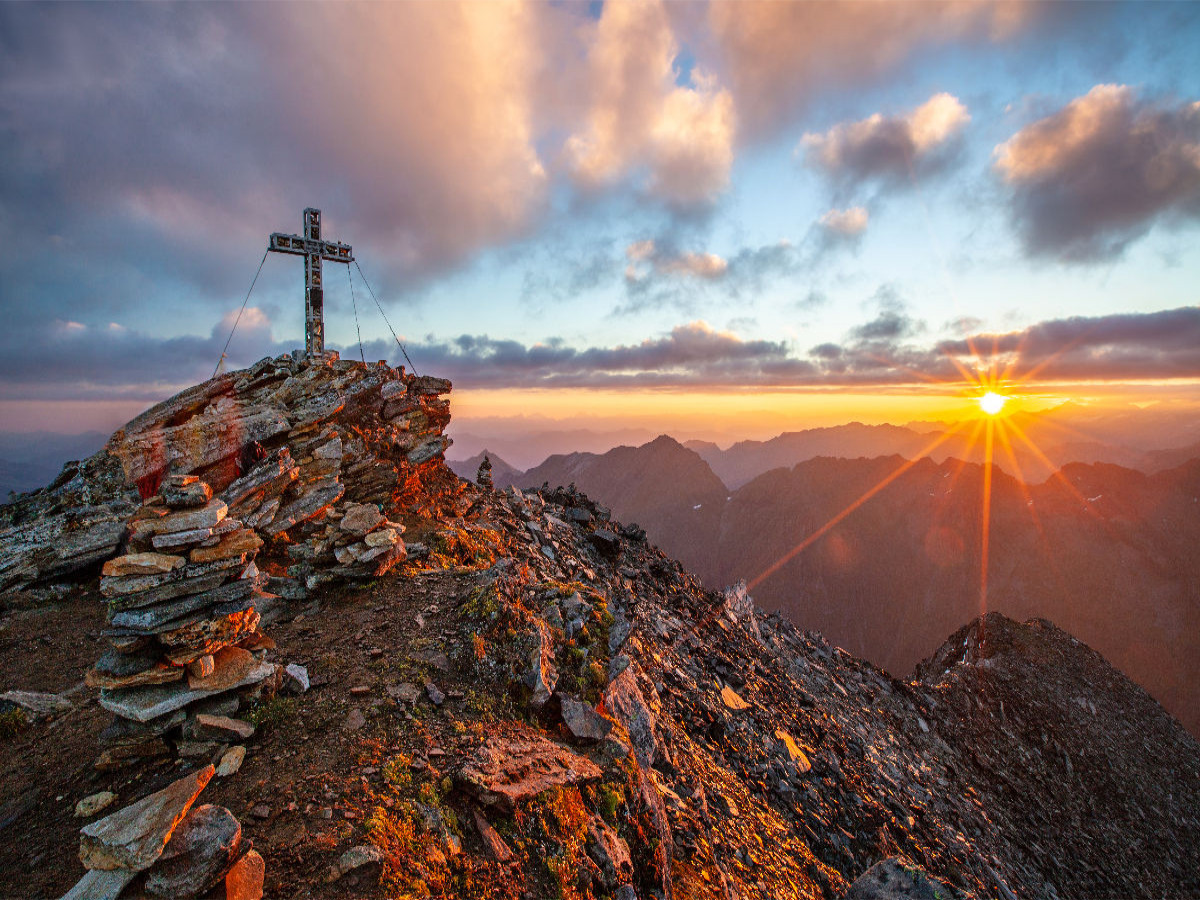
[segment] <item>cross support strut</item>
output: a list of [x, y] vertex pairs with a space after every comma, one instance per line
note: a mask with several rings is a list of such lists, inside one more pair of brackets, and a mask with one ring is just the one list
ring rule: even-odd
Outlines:
[[303, 212], [304, 230], [303, 236], [293, 234], [271, 233], [268, 251], [304, 256], [305, 260], [305, 353], [308, 358], [323, 356], [324, 347], [322, 260], [348, 264], [354, 261], [352, 246], [343, 243], [326, 241], [321, 238], [321, 210], [307, 207]]

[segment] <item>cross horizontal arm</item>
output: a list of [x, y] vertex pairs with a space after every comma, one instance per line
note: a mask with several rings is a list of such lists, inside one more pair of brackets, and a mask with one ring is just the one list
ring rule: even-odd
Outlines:
[[326, 260], [348, 264], [354, 260], [352, 247], [348, 244], [307, 239], [301, 236], [278, 233], [271, 233], [269, 244], [269, 251], [300, 255], [317, 255]]

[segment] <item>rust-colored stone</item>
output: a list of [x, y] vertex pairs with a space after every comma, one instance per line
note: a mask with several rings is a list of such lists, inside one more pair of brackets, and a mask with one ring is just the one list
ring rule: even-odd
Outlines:
[[198, 547], [191, 550], [189, 556], [191, 563], [204, 563], [232, 557], [258, 550], [264, 543], [252, 529], [242, 529], [233, 532], [226, 536], [216, 545], [212, 547]]

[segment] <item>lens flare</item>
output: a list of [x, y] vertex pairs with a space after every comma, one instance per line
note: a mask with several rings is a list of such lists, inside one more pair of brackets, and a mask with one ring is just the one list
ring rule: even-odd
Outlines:
[[979, 404], [983, 412], [990, 416], [994, 416], [1000, 413], [1008, 399], [1006, 396], [998, 394], [991, 390], [979, 397]]

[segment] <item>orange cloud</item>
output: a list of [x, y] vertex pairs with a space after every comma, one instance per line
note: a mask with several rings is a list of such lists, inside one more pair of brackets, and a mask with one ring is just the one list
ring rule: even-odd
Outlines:
[[728, 264], [725, 259], [715, 254], [699, 252], [671, 252], [658, 247], [653, 239], [647, 239], [630, 244], [626, 251], [629, 264], [626, 268], [626, 279], [632, 281], [640, 280], [651, 272], [691, 276], [704, 279], [718, 279], [728, 271]]
[[856, 237], [865, 232], [869, 222], [869, 212], [863, 207], [858, 206], [845, 209], [831, 209], [822, 216], [819, 221], [822, 226], [835, 234], [847, 237]]
[[677, 86], [673, 65], [679, 50], [666, 10], [660, 0], [605, 4], [588, 53], [590, 101], [584, 125], [569, 137], [564, 148], [572, 172], [578, 182], [593, 189], [613, 184], [644, 167], [650, 172], [647, 187], [652, 194], [678, 208], [692, 208], [709, 204], [726, 188], [733, 159], [735, 119], [732, 97], [710, 75], [693, 71], [690, 86]]

